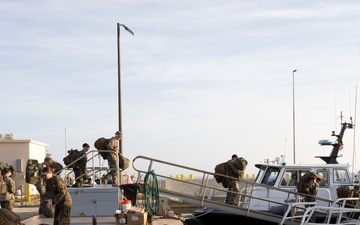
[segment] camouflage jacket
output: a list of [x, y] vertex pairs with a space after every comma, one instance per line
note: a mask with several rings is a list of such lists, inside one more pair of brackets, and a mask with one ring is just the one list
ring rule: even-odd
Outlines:
[[82, 156], [84, 157], [80, 159], [82, 160], [79, 160], [79, 165], [84, 168], [86, 168], [87, 160], [87, 156], [85, 151], [83, 150], [80, 151], [80, 156]]
[[1, 194], [0, 195], [0, 201], [6, 201], [13, 200], [15, 199], [14, 194], [16, 190], [15, 184], [14, 180], [10, 177], [5, 176], [2, 178], [5, 183], [7, 187], [6, 188], [6, 192]]
[[232, 160], [229, 160], [227, 164], [228, 172], [229, 172], [229, 176], [237, 178], [241, 177], [239, 175], [238, 169], [236, 167], [235, 161], [234, 163]]
[[107, 145], [106, 144], [106, 149], [109, 150], [114, 150], [112, 151], [118, 152], [119, 150], [118, 145], [118, 141], [115, 137], [111, 137], [113, 138], [109, 139], [109, 141]]
[[46, 195], [50, 197], [52, 200], [53, 204], [62, 204], [70, 206], [72, 205], [72, 199], [69, 192], [68, 191], [65, 183], [59, 176], [55, 175], [53, 175], [51, 179], [46, 180]]

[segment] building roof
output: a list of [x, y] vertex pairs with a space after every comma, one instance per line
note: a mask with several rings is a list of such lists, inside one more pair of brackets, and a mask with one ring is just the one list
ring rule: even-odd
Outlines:
[[44, 143], [33, 140], [21, 140], [15, 139], [17, 140], [0, 140], [0, 144], [3, 143], [30, 143], [46, 147], [49, 147], [49, 145]]

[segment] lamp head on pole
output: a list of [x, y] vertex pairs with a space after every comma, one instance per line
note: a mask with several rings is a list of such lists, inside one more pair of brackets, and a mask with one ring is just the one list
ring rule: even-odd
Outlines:
[[293, 73], [297, 72], [297, 70], [293, 70]]
[[127, 31], [134, 36], [134, 32], [129, 28], [125, 25], [123, 24], [119, 24], [118, 22], [118, 26], [123, 26], [126, 31]]

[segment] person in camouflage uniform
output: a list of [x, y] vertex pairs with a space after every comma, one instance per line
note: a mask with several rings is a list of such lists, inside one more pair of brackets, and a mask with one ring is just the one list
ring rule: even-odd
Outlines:
[[116, 164], [118, 159], [119, 150], [118, 145], [119, 140], [122, 138], [122, 133], [118, 131], [115, 133], [115, 137], [113, 137], [111, 138], [106, 146], [106, 150], [112, 150], [112, 152], [108, 152], [107, 157], [108, 162], [110, 169], [110, 170], [107, 174], [102, 177], [102, 181], [106, 186], [108, 178], [111, 176], [113, 181], [112, 185], [114, 186], [118, 186], [119, 185], [118, 180], [118, 168]]
[[4, 168], [2, 172], [3, 177], [2, 178], [6, 186], [6, 190], [5, 193], [1, 193], [0, 196], [0, 202], [1, 208], [4, 208], [9, 210], [13, 210], [14, 206], [15, 200], [14, 194], [16, 189], [14, 180], [11, 177], [12, 173], [10, 169], [11, 168], [6, 167], [8, 168]]
[[[315, 202], [316, 200], [316, 196], [321, 180], [315, 173], [311, 172], [312, 173], [307, 173], [303, 175], [300, 179], [299, 183], [297, 185], [297, 189], [299, 193], [305, 194], [304, 197], [304, 201], [307, 202]], [[306, 207], [308, 206], [307, 204]]]
[[79, 177], [81, 177], [77, 179], [75, 185], [74, 183], [73, 187], [82, 187], [82, 186], [85, 180], [86, 182], [86, 177], [88, 177], [86, 174], [87, 155], [86, 155], [90, 147], [87, 143], [85, 143], [81, 146], [84, 148], [80, 151], [80, 157], [83, 156], [85, 156], [75, 163], [76, 164], [73, 169], [74, 170], [75, 178]]
[[41, 170], [41, 175], [46, 181], [46, 192], [48, 197], [46, 200], [46, 207], [49, 208], [55, 205], [54, 225], [70, 225], [71, 211], [72, 203], [72, 199], [67, 189], [65, 182], [59, 176], [55, 175], [50, 167], [46, 167]]
[[[49, 208], [46, 207], [46, 199], [48, 198], [48, 194], [46, 191], [46, 180], [40, 176], [35, 186], [36, 186], [38, 193], [39, 191], [40, 197], [39, 214], [42, 214], [47, 217], [53, 217], [54, 215], [55, 208], [53, 206]], [[44, 162], [40, 165], [40, 169], [39, 174], [40, 174], [42, 169], [46, 167], [47, 167], [51, 168], [54, 174], [56, 174], [60, 173], [63, 168], [63, 166], [59, 163], [55, 161], [50, 157], [44, 157]]]
[[238, 156], [235, 154], [233, 154], [231, 160], [228, 161], [227, 166], [229, 176], [232, 177], [237, 178], [235, 179], [228, 179], [228, 190], [232, 192], [227, 192], [226, 198], [225, 201], [226, 204], [236, 204], [235, 202], [237, 195], [236, 193], [230, 193], [233, 192], [237, 192], [239, 191], [239, 187], [238, 180], [242, 174], [244, 174], [244, 171], [236, 169], [236, 161], [238, 160]]

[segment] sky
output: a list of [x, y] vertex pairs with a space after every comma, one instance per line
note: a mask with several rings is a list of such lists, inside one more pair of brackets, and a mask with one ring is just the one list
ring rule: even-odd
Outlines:
[[[233, 153], [246, 158], [249, 163], [246, 173], [257, 174], [255, 164], [284, 154], [289, 164], [294, 160], [293, 117], [295, 111], [295, 162], [305, 164], [322, 162], [313, 156], [330, 154], [331, 148], [318, 146], [319, 139], [331, 139], [330, 135], [333, 130], [339, 132], [341, 111], [345, 122], [349, 122], [352, 116], [356, 127], [356, 119], [360, 32], [360, 2], [353, 0], [336, 1], [330, 0], [218, 1], [212, 0], [184, 1], [146, 0], [108, 0], [104, 1], [84, 0], [71, 1], [17, 0], [1, 0], [0, 5], [0, 97], [2, 104], [0, 110], [0, 134], [11, 133], [15, 139], [35, 140], [49, 145], [47, 150], [55, 160], [61, 162], [67, 149], [80, 149], [85, 141], [94, 149], [93, 144], [98, 137], [112, 137], [119, 128], [118, 111], [118, 92], [117, 23], [124, 24], [134, 32], [134, 37], [120, 26], [121, 83], [123, 150], [124, 155], [131, 160], [141, 155], [206, 171], [213, 172], [216, 164], [229, 160]], [[353, 164], [356, 172], [359, 168], [353, 159], [359, 139], [355, 129], [345, 131], [343, 156], [337, 161]], [[180, 172], [175, 168], [157, 166], [155, 172], [174, 176]], [[147, 168], [147, 162], [137, 161], [137, 167]]]

